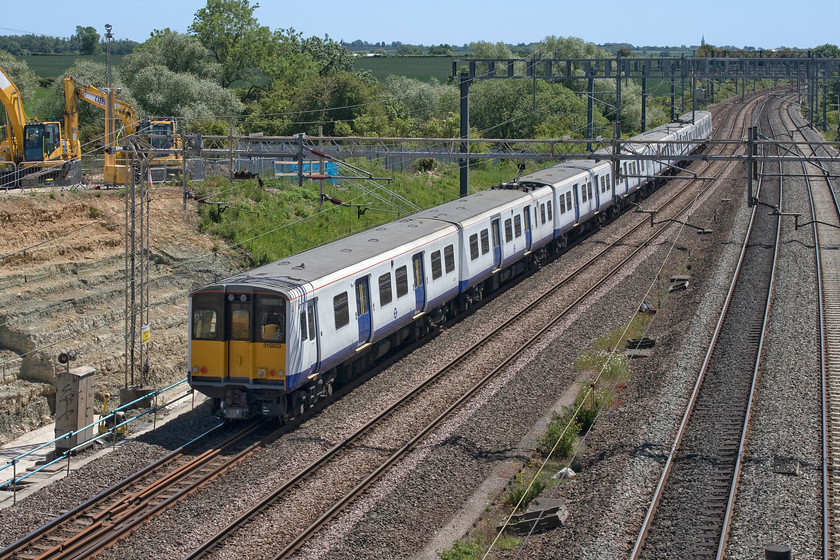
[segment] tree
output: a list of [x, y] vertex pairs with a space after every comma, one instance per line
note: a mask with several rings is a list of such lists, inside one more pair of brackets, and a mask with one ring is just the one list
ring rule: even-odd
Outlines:
[[226, 88], [236, 80], [246, 78], [254, 68], [259, 68], [267, 55], [265, 47], [273, 39], [269, 28], [259, 25], [253, 13], [259, 6], [258, 2], [251, 6], [249, 0], [207, 0], [206, 6], [198, 10], [189, 29], [210, 52], [222, 68], [221, 85]]
[[422, 46], [407, 44], [400, 44], [397, 48], [397, 55], [422, 55], [424, 51]]
[[429, 46], [429, 55], [455, 56], [451, 46], [447, 44], [443, 44], [435, 46]]
[[222, 66], [210, 58], [208, 50], [194, 37], [165, 29], [154, 31], [149, 39], [123, 59], [120, 71], [139, 104], [135, 109], [138, 113], [160, 116], [178, 116], [192, 118], [211, 119], [215, 116], [238, 114], [242, 107], [234, 92], [222, 87], [219, 82], [219, 77], [222, 73]]
[[815, 53], [823, 57], [832, 58], [840, 58], [840, 49], [837, 45], [829, 44], [825, 44], [818, 46], [813, 49]]
[[[25, 61], [17, 59], [16, 57], [4, 50], [0, 50], [0, 66], [10, 78], [17, 88], [24, 101], [29, 101], [36, 90], [38, 86], [38, 78]], [[1, 109], [0, 115], [5, 116]]]
[[150, 38], [123, 59], [121, 66], [122, 71], [132, 81], [130, 77], [135, 75], [148, 66], [157, 65], [165, 66], [169, 70], [176, 73], [184, 72], [193, 74], [201, 78], [218, 81], [222, 73], [221, 65], [214, 61], [210, 56], [208, 51], [196, 37], [180, 33], [167, 29], [153, 31]]
[[514, 58], [512, 53], [508, 45], [502, 42], [498, 42], [494, 44], [484, 41], [469, 43], [469, 48], [472, 52], [473, 58], [488, 59], [509, 59]]
[[324, 76], [345, 71], [351, 71], [353, 67], [353, 56], [348, 50], [332, 39], [326, 34], [323, 39], [315, 36], [301, 40], [301, 52], [310, 54], [315, 63], [319, 65], [319, 75]]
[[80, 53], [84, 55], [98, 54], [101, 50], [99, 43], [100, 37], [95, 28], [93, 27], [88, 27], [76, 26], [76, 37], [78, 37]]

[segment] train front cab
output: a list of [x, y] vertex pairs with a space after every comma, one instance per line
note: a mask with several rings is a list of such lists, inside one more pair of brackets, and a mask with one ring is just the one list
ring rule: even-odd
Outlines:
[[190, 324], [189, 381], [194, 388], [217, 400], [225, 418], [243, 418], [256, 414], [281, 414], [285, 408], [284, 396], [286, 379], [286, 336], [288, 325], [286, 315], [287, 301], [280, 293], [254, 292], [247, 288], [219, 288], [194, 293], [190, 301]]

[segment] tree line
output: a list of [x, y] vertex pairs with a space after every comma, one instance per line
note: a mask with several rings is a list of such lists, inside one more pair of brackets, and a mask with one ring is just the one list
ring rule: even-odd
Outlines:
[[[288, 135], [300, 133], [341, 136], [456, 137], [459, 132], [459, 91], [456, 83], [435, 81], [427, 82], [396, 75], [379, 82], [368, 72], [355, 69], [352, 52], [328, 36], [305, 37], [293, 29], [271, 29], [257, 21], [251, 0], [209, 0], [196, 13], [186, 34], [167, 29], [155, 30], [147, 40], [134, 46], [113, 70], [113, 84], [121, 89], [120, 98], [133, 105], [140, 115], [177, 117], [180, 130], [214, 134], [245, 134]], [[579, 81], [486, 80], [472, 84], [470, 96], [471, 136], [492, 138], [534, 138], [583, 137], [586, 132], [586, 100]], [[520, 58], [543, 52], [562, 58], [612, 58], [615, 54], [578, 38], [548, 37], [527, 47], [479, 41], [466, 45], [474, 58]], [[595, 135], [610, 136], [610, 122], [616, 117], [614, 80], [595, 80]], [[641, 87], [632, 82], [622, 86], [621, 127], [628, 135], [640, 129]], [[0, 63], [28, 101], [37, 86], [37, 79], [19, 58], [0, 52]], [[64, 73], [101, 88], [107, 84], [107, 69], [103, 63], [79, 59]], [[36, 104], [34, 114], [42, 118], [59, 117], [64, 113], [62, 75]], [[97, 108], [79, 103], [82, 142], [102, 138], [104, 114]], [[663, 87], [648, 92], [647, 119], [649, 127], [666, 121], [670, 112], [668, 91]], [[79, 26], [75, 36], [80, 43], [87, 32], [87, 45], [102, 46], [99, 37]], [[583, 68], [573, 69], [582, 76]]]
[[[34, 54], [73, 54], [84, 55], [97, 54], [105, 51], [105, 44], [104, 40], [93, 27], [77, 26], [75, 34], [68, 38], [53, 37], [32, 34], [18, 35], [0, 35], [0, 49], [16, 56], [26, 56]], [[110, 53], [119, 55], [130, 54], [139, 43], [130, 40], [122, 39], [112, 41], [110, 47]]]

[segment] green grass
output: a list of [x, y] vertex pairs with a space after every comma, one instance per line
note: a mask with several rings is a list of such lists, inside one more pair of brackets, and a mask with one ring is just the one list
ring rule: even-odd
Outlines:
[[[242, 266], [250, 267], [280, 259], [324, 243], [395, 220], [400, 217], [382, 203], [372, 199], [357, 188], [325, 186], [324, 192], [346, 203], [363, 205], [367, 210], [360, 216], [356, 207], [333, 206], [329, 203], [319, 206], [317, 185], [309, 183], [300, 188], [295, 184], [273, 179], [265, 181], [266, 188], [262, 189], [252, 180], [231, 183], [225, 179], [207, 179], [198, 189], [209, 201], [229, 203], [223, 212], [218, 205], [199, 205], [201, 228], [224, 238], [245, 250]], [[387, 188], [398, 193], [423, 209], [435, 206], [458, 197], [459, 189], [459, 174], [456, 165], [439, 166], [435, 173], [392, 174], [382, 169], [368, 169], [376, 176], [393, 176], [394, 180]], [[472, 171], [470, 176], [472, 191], [484, 189], [516, 176], [515, 163], [501, 162], [496, 165], [485, 165]], [[367, 167], [365, 163], [353, 162], [357, 165]]]
[[369, 70], [377, 80], [383, 81], [390, 75], [402, 75], [424, 81], [429, 81], [433, 78], [437, 78], [440, 82], [445, 82], [449, 77], [451, 73], [453, 57], [439, 56], [395, 56], [391, 57], [359, 57], [354, 60], [354, 68], [358, 70]]

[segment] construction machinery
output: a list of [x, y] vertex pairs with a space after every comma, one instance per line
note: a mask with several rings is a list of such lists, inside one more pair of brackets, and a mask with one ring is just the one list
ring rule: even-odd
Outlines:
[[[69, 75], [65, 80], [65, 104], [68, 111], [76, 110], [76, 97], [106, 111], [105, 135], [108, 146], [105, 153], [105, 167], [104, 180], [106, 184], [126, 184], [128, 179], [126, 162], [127, 152], [115, 148], [124, 140], [131, 138], [142, 155], [148, 154], [150, 167], [155, 174], [157, 170], [176, 172], [181, 168], [181, 140], [175, 136], [173, 119], [163, 119], [139, 118], [132, 105], [115, 97], [119, 88], [102, 90]], [[107, 115], [108, 95], [112, 96], [114, 113], [122, 124], [121, 128], [115, 130]], [[168, 153], [155, 153], [159, 150], [168, 150]]]
[[113, 430], [117, 435], [125, 435], [128, 430], [128, 426], [125, 422], [125, 413], [121, 411], [108, 412], [108, 402], [111, 395], [106, 392], [103, 397], [103, 408], [98, 427], [98, 433], [101, 435]]
[[6, 112], [6, 125], [0, 141], [0, 188], [39, 184], [68, 185], [81, 182], [81, 152], [78, 137], [78, 117], [77, 112], [67, 109], [64, 115], [64, 128], [61, 122], [53, 121], [40, 122], [36, 119], [28, 120], [25, 114], [20, 92], [5, 72], [0, 68], [0, 100]]

